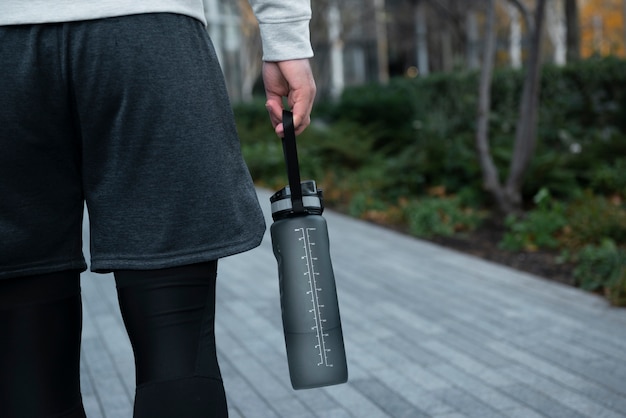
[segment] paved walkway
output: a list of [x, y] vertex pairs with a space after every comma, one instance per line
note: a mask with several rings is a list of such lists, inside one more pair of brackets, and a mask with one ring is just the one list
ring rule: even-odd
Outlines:
[[[338, 287], [350, 376], [349, 383], [321, 389], [294, 391], [290, 387], [281, 325], [277, 273], [268, 235], [258, 249], [221, 261], [218, 284], [217, 329], [218, 350], [232, 418], [312, 417], [405, 418], [517, 417], [610, 418], [626, 417], [626, 309], [609, 308], [601, 298], [579, 291], [327, 211], [333, 260]], [[84, 322], [82, 367], [84, 396], [89, 418], [131, 418], [134, 383], [132, 352], [118, 312], [113, 277], [83, 274]], [[267, 210], [269, 193], [260, 190], [261, 201]]]

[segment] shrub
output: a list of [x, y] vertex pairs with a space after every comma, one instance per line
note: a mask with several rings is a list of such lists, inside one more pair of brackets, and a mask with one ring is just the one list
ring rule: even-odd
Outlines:
[[616, 204], [602, 196], [595, 195], [588, 190], [584, 196], [569, 204], [566, 213], [568, 226], [560, 239], [564, 247], [574, 251], [578, 250], [589, 244], [599, 245], [604, 240], [608, 238], [621, 245], [626, 244], [626, 210], [622, 205]]
[[592, 291], [603, 291], [609, 301], [615, 305], [626, 306], [626, 250], [619, 248], [613, 240], [609, 239], [605, 239], [599, 244], [590, 244], [584, 247], [579, 253], [577, 257], [578, 264], [575, 270], [574, 275], [577, 280], [579, 286], [584, 289]]
[[404, 146], [407, 141], [411, 141], [414, 136], [413, 121], [415, 117], [415, 102], [404, 86], [402, 80], [395, 80], [386, 87], [375, 83], [350, 88], [345, 90], [332, 113], [333, 122], [342, 121], [348, 121], [354, 124], [365, 127], [370, 131], [375, 149], [385, 152], [394, 152]]
[[479, 226], [484, 217], [482, 213], [472, 208], [461, 206], [459, 197], [426, 197], [419, 200], [410, 201], [404, 208], [405, 217], [407, 220], [409, 231], [414, 235], [420, 237], [429, 238], [435, 236], [450, 236], [458, 232], [474, 230]]
[[525, 250], [532, 251], [540, 248], [557, 249], [560, 243], [559, 239], [559, 235], [563, 229], [567, 224], [564, 205], [558, 201], [554, 200], [547, 189], [544, 188], [539, 191], [534, 198], [536, 206], [533, 210], [529, 211], [524, 217], [513, 215], [507, 217], [505, 223], [507, 229], [500, 244], [502, 248], [513, 251]]
[[591, 175], [590, 186], [594, 191], [605, 194], [618, 194], [625, 198], [626, 198], [626, 158], [618, 158], [611, 164], [603, 164], [594, 171]]
[[[413, 79], [395, 79], [385, 86], [374, 84], [347, 88], [338, 102], [316, 103], [312, 125], [297, 139], [302, 178], [315, 178], [322, 187], [328, 206], [348, 211], [351, 215], [381, 223], [404, 223], [416, 236], [450, 235], [475, 228], [485, 216], [475, 207], [483, 207], [491, 201], [482, 187], [481, 170], [474, 150], [478, 72], [457, 72]], [[513, 251], [543, 248], [561, 250], [578, 263], [577, 278], [583, 286], [604, 291], [613, 303], [626, 299], [626, 274], [612, 263], [616, 252], [623, 255], [626, 244], [626, 136], [626, 61], [613, 58], [584, 60], [564, 67], [547, 65], [543, 67], [537, 150], [527, 173], [522, 193], [525, 205], [534, 204], [525, 216], [509, 217], [501, 246]], [[262, 98], [250, 104], [237, 104], [234, 109], [243, 152], [253, 177], [258, 183], [278, 190], [287, 182], [281, 143], [270, 126]], [[499, 68], [494, 74], [490, 123], [490, 144], [495, 164], [504, 178], [509, 168], [523, 82], [523, 71]], [[434, 197], [429, 192], [435, 185], [444, 192]]]
[[[371, 84], [346, 88], [339, 102], [317, 103], [314, 109], [313, 125], [298, 138], [303, 176], [321, 178], [333, 171], [350, 177], [340, 182], [353, 190], [365, 189], [383, 200], [392, 202], [401, 197], [420, 197], [433, 185], [444, 185], [449, 193], [459, 194], [463, 189], [472, 188], [477, 201], [488, 201], [481, 186], [481, 175], [474, 144], [477, 90], [477, 72], [459, 72], [414, 79], [392, 79], [388, 85]], [[542, 77], [543, 84], [537, 149], [523, 187], [523, 197], [527, 203], [543, 187], [549, 188], [555, 198], [569, 200], [579, 197], [583, 189], [590, 188], [599, 193], [624, 195], [626, 142], [626, 88], [626, 61], [615, 59], [585, 60], [565, 67], [545, 66]], [[237, 104], [234, 108], [245, 157], [256, 180], [268, 184], [284, 178], [280, 143], [270, 127], [263, 101], [259, 99], [250, 104]], [[524, 72], [510, 69], [499, 69], [494, 73], [492, 114], [490, 119], [491, 147], [495, 162], [503, 177], [508, 172]], [[365, 179], [367, 185], [347, 184]]]

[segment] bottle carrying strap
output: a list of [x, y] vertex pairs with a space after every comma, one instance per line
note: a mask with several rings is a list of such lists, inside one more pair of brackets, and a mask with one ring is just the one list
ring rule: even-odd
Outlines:
[[299, 166], [296, 143], [296, 138], [292, 112], [287, 110], [283, 110], [283, 119], [284, 135], [282, 141], [284, 155], [287, 171], [293, 212], [299, 214], [307, 213], [303, 203]]

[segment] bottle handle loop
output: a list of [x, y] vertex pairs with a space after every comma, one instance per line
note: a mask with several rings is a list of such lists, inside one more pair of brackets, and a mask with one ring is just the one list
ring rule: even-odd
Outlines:
[[303, 204], [300, 173], [297, 151], [295, 129], [293, 119], [293, 113], [288, 110], [283, 110], [283, 119], [284, 135], [282, 139], [283, 151], [286, 164], [288, 178], [293, 212], [297, 214], [303, 214], [307, 212]]

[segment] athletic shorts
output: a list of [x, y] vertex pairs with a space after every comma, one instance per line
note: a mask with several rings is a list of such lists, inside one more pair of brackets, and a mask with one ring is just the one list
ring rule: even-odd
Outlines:
[[106, 272], [122, 269], [157, 269], [214, 260], [251, 249], [260, 243], [266, 226], [249, 172], [243, 160], [227, 91], [216, 55], [202, 23], [187, 16], [160, 13], [56, 24], [0, 26], [0, 279], [87, 267], [82, 252], [82, 219], [86, 202], [90, 221], [91, 271]]

